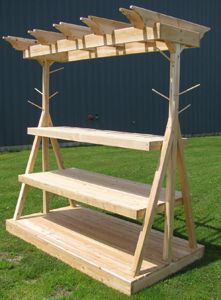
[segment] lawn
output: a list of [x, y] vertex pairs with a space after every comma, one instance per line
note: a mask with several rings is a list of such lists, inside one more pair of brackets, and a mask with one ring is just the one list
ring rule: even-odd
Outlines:
[[[31, 300], [56, 299], [127, 299], [130, 298], [113, 290], [94, 280], [54, 258], [38, 250], [33, 246], [5, 232], [5, 219], [12, 217], [19, 190], [19, 184], [17, 180], [17, 175], [23, 173], [27, 162], [29, 151], [22, 151], [18, 152], [0, 153], [0, 285], [0, 300], [13, 299]], [[193, 197], [193, 205], [196, 227], [197, 241], [207, 246], [204, 258], [169, 278], [131, 297], [133, 299], [197, 299], [221, 299], [221, 168], [221, 137], [208, 137], [204, 138], [190, 138], [185, 153], [191, 192]], [[151, 183], [159, 152], [147, 152], [97, 146], [87, 147], [62, 148], [63, 157], [67, 167], [76, 167], [137, 181]], [[41, 211], [41, 191], [31, 189], [26, 202], [24, 214]], [[175, 209], [175, 235], [186, 237], [182, 207]], [[63, 199], [53, 196], [51, 206], [58, 207], [68, 203]], [[155, 218], [154, 228], [163, 229], [163, 217], [160, 215]], [[55, 169], [56, 165], [51, 154], [51, 167]], [[40, 160], [37, 161], [36, 170], [40, 170]]]

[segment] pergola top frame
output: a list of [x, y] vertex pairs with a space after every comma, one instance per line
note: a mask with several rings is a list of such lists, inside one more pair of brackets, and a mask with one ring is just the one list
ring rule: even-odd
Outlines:
[[16, 50], [23, 51], [23, 55], [24, 59], [46, 60], [57, 62], [65, 62], [96, 58], [142, 53], [172, 50], [169, 45], [172, 43], [178, 43], [182, 45], [186, 48], [195, 48], [200, 46], [200, 42], [204, 35], [210, 28], [180, 19], [162, 14], [142, 8], [130, 5], [130, 9], [120, 8], [120, 12], [124, 14], [129, 21], [129, 23], [112, 20], [94, 16], [88, 16], [88, 18], [80, 18], [83, 23], [88, 26], [83, 26], [62, 22], [53, 25], [59, 32], [48, 31], [37, 29], [27, 31], [36, 39], [27, 39], [8, 36], [3, 38], [11, 44]]

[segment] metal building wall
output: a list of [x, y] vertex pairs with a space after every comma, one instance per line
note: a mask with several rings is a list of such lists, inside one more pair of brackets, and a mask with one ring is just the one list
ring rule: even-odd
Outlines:
[[[181, 107], [191, 103], [193, 107], [181, 115], [182, 130], [186, 134], [196, 134], [221, 132], [221, 109], [219, 75], [221, 67], [220, 52], [221, 43], [219, 30], [221, 26], [220, 12], [221, 8], [221, 0], [193, 0], [159, 1], [153, 0], [143, 1], [107, 0], [24, 0], [20, 1], [10, 0], [0, 0], [0, 35], [12, 35], [24, 37], [29, 37], [26, 30], [36, 28], [52, 30], [52, 24], [61, 21], [80, 24], [79, 16], [96, 15], [126, 21], [124, 17], [118, 12], [118, 7], [128, 7], [132, 4], [171, 15], [204, 25], [212, 27], [212, 31], [207, 34], [203, 40], [201, 49], [185, 50], [182, 56], [182, 63], [181, 90], [200, 82], [202, 87], [182, 97]], [[71, 125], [137, 132], [163, 133], [167, 116], [168, 103], [152, 93], [150, 89], [155, 88], [168, 94], [168, 84], [169, 66], [167, 61], [158, 53], [145, 55], [141, 55], [76, 62], [67, 64], [64, 71], [54, 74], [51, 81], [51, 92], [58, 90], [61, 94], [52, 100], [52, 114], [55, 124]], [[0, 146], [22, 145], [31, 143], [31, 138], [26, 135], [26, 126], [36, 126], [40, 112], [27, 103], [28, 99], [40, 104], [40, 96], [34, 91], [34, 87], [41, 88], [41, 69], [37, 62], [23, 60], [21, 54], [13, 49], [2, 40], [0, 50], [1, 55], [0, 90]], [[87, 121], [88, 114], [97, 114], [100, 118], [95, 121]]]

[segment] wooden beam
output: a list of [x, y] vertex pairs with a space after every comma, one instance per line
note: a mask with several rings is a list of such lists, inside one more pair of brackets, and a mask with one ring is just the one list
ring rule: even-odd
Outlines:
[[89, 18], [81, 17], [80, 20], [87, 25], [94, 34], [99, 35], [103, 35], [104, 33], [104, 32], [100, 26], [99, 28], [99, 25]]
[[129, 9], [121, 8], [118, 10], [127, 17], [130, 22], [134, 27], [139, 29], [143, 29], [145, 28], [145, 24], [141, 16], [135, 11]]
[[[44, 61], [42, 65], [42, 106], [44, 113], [44, 121], [42, 125], [44, 127], [48, 127], [50, 124], [49, 102], [49, 88], [50, 68], [50, 64], [48, 61]], [[49, 140], [47, 137], [43, 137], [42, 140], [42, 171], [45, 172], [49, 170]], [[47, 191], [43, 190], [43, 213], [46, 213], [45, 214], [49, 212], [49, 194]]]
[[58, 23], [60, 24], [53, 24], [53, 28], [54, 27], [61, 32], [69, 39], [74, 39], [83, 38], [84, 35], [87, 35], [92, 33], [91, 29], [85, 26], [82, 26], [68, 23], [62, 22]]
[[89, 16], [88, 18], [98, 26], [103, 34], [112, 34], [112, 33], [114, 30], [126, 28], [131, 27], [131, 24], [114, 20], [109, 19], [105, 18], [103, 18], [95, 16]]
[[205, 35], [204, 34], [210, 30], [210, 28], [205, 26], [200, 25], [184, 20], [163, 14], [149, 10], [135, 6], [130, 6], [130, 9], [134, 11], [138, 14], [139, 14], [143, 21], [146, 26], [148, 26], [153, 27], [155, 23], [159, 23], [172, 26], [175, 27], [185, 30], [192, 31], [199, 33], [201, 38]]
[[165, 219], [164, 240], [163, 255], [163, 259], [169, 263], [171, 263], [173, 257], [172, 248], [173, 237], [174, 219], [175, 188], [176, 186], [176, 169], [177, 147], [177, 133], [178, 121], [179, 99], [180, 77], [180, 55], [183, 49], [177, 44], [175, 53], [171, 53], [170, 60], [170, 85], [169, 108], [169, 119], [171, 123], [173, 138], [173, 142], [168, 162], [167, 176], [166, 189], [166, 202]]
[[33, 39], [29, 39], [17, 37], [11, 36], [3, 36], [3, 39], [11, 44], [14, 49], [21, 51], [23, 51], [27, 49], [32, 45], [34, 45], [38, 44], [38, 41]]
[[66, 37], [63, 34], [55, 32], [48, 31], [37, 29], [32, 30], [34, 31], [30, 31], [29, 29], [28, 33], [33, 36], [38, 40], [40, 44], [45, 45], [55, 44], [58, 40], [64, 39]]

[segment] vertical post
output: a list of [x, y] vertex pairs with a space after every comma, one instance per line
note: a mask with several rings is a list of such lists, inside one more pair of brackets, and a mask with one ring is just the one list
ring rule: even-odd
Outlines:
[[[48, 127], [50, 122], [49, 103], [49, 84], [50, 68], [50, 64], [47, 60], [42, 63], [42, 106], [44, 117], [43, 127]], [[43, 137], [42, 140], [42, 171], [44, 172], [49, 170], [49, 140], [47, 137]], [[45, 191], [43, 191], [43, 213], [48, 213], [49, 211], [49, 193]]]
[[178, 134], [177, 136], [178, 119], [179, 99], [180, 77], [180, 60], [181, 48], [180, 44], [176, 44], [175, 47], [174, 52], [171, 52], [170, 61], [170, 80], [169, 113], [169, 121], [171, 124], [173, 140], [168, 162], [167, 175], [166, 187], [165, 204], [165, 219], [164, 236], [163, 259], [170, 263], [172, 259], [172, 245], [173, 239], [174, 217], [174, 203], [175, 197], [176, 175], [176, 168], [177, 146], [177, 142]]
[[[180, 44], [174, 44], [174, 51], [171, 55], [172, 60], [171, 67], [171, 73], [172, 75], [170, 79], [171, 85], [171, 90], [170, 92], [172, 96], [170, 100], [169, 112], [169, 116], [167, 126], [165, 133], [160, 157], [153, 181], [145, 216], [142, 229], [139, 236], [134, 256], [132, 267], [132, 275], [135, 276], [140, 270], [143, 259], [143, 255], [145, 244], [147, 239], [150, 234], [153, 222], [157, 204], [162, 186], [163, 181], [168, 165], [168, 160], [174, 156], [176, 148], [173, 143], [174, 139], [176, 130], [175, 129], [177, 122], [178, 111], [179, 101], [179, 96], [177, 92], [179, 89], [179, 61], [181, 50]], [[171, 163], [170, 172], [173, 172], [174, 168], [174, 164]], [[172, 184], [170, 185], [171, 195], [174, 188]], [[173, 180], [170, 182], [174, 182]]]

